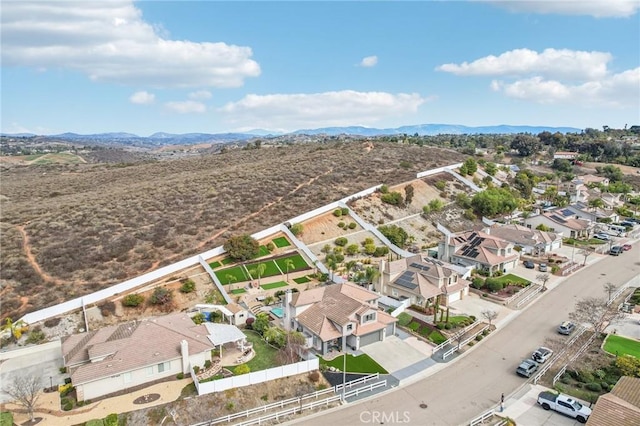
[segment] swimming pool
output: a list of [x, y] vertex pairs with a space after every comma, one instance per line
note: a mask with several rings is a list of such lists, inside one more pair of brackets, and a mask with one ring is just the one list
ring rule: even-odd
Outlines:
[[271, 313], [277, 317], [280, 318], [284, 317], [283, 316], [283, 309], [279, 307], [276, 307], [271, 309]]

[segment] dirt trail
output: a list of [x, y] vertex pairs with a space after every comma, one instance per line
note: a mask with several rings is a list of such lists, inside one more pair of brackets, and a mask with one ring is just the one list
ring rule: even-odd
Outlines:
[[40, 266], [37, 262], [31, 250], [31, 247], [29, 242], [29, 238], [25, 230], [25, 224], [16, 226], [23, 238], [23, 249], [28, 262], [39, 276], [45, 281], [51, 282], [59, 285], [59, 280], [56, 279], [42, 270]]
[[322, 177], [329, 174], [334, 170], [331, 168], [323, 173], [309, 179], [309, 180], [298, 185], [292, 190], [287, 193], [264, 205], [258, 210], [241, 218], [234, 224], [215, 233], [212, 237], [198, 245], [197, 248], [200, 249], [209, 244], [226, 232], [243, 224], [253, 218], [258, 216], [267, 209], [279, 203], [286, 197], [294, 194], [305, 186], [309, 186]]

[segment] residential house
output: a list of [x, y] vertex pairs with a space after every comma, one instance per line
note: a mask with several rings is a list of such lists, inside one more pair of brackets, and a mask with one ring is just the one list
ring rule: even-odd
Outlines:
[[580, 219], [573, 211], [566, 209], [556, 209], [532, 216], [527, 219], [527, 226], [531, 226], [532, 229], [535, 229], [542, 225], [549, 229], [549, 231], [568, 238], [586, 238], [591, 235], [596, 223], [586, 219]]
[[463, 298], [468, 294], [470, 282], [465, 279], [469, 275], [471, 270], [448, 264], [442, 261], [422, 255], [416, 255], [390, 262], [382, 260], [380, 267], [381, 274], [379, 281], [378, 288], [383, 294], [399, 300], [410, 299], [411, 304], [422, 305], [433, 304], [437, 301], [439, 305], [444, 305], [448, 306], [452, 303]]
[[619, 222], [619, 215], [612, 209], [594, 208], [583, 202], [577, 202], [564, 208], [562, 211], [563, 216], [573, 216], [595, 222], [606, 219], [612, 222]]
[[365, 345], [380, 341], [384, 341], [386, 337], [395, 334], [396, 319], [378, 308], [378, 300], [381, 296], [362, 287], [349, 283], [324, 286], [292, 294], [287, 291], [285, 299], [283, 322], [285, 329], [301, 331], [307, 337], [308, 345], [319, 353], [324, 355], [333, 350], [344, 351], [349, 347], [356, 350]]
[[611, 426], [634, 425], [640, 425], [640, 378], [624, 376], [623, 375], [609, 393], [604, 394], [599, 397], [586, 424], [596, 426]]
[[211, 351], [214, 345], [204, 324], [196, 325], [186, 313], [176, 313], [169, 315], [115, 325], [84, 333], [67, 336], [62, 343], [64, 366], [68, 368], [72, 383], [76, 390], [78, 400], [89, 400], [182, 373], [188, 374], [193, 365], [203, 366], [205, 361], [211, 359]]
[[581, 182], [585, 185], [600, 184], [606, 186], [608, 186], [610, 181], [607, 177], [601, 176], [591, 175], [593, 174], [589, 174], [585, 175], [579, 176], [574, 180]]
[[439, 243], [438, 248], [438, 258], [444, 261], [455, 265], [470, 266], [488, 273], [492, 276], [496, 271], [506, 272], [512, 269], [517, 265], [519, 258], [519, 254], [514, 248], [514, 244], [492, 235], [479, 231], [467, 231], [462, 233], [445, 235], [445, 240]]
[[515, 247], [520, 247], [522, 253], [536, 256], [540, 256], [558, 249], [562, 247], [562, 236], [552, 232], [547, 232], [529, 228], [530, 227], [515, 224], [501, 225], [497, 224], [483, 230], [486, 233], [502, 239], [509, 242], [513, 243]]
[[558, 151], [554, 153], [554, 159], [561, 159], [574, 160], [579, 156], [578, 152]]

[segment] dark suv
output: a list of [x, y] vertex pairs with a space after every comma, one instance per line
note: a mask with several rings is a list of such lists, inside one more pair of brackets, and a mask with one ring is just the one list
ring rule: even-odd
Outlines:
[[612, 246], [609, 252], [610, 255], [617, 256], [621, 254], [624, 250], [622, 246]]

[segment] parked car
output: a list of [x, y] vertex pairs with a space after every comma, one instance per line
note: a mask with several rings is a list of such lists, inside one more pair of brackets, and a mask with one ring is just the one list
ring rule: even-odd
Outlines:
[[540, 263], [539, 266], [539, 271], [542, 272], [547, 272], [548, 268], [548, 267], [547, 263]]
[[538, 363], [530, 359], [522, 360], [522, 363], [517, 367], [516, 372], [518, 375], [529, 378], [534, 373], [538, 370]]
[[636, 224], [637, 223], [632, 221], [626, 220], [622, 222], [621, 221], [621, 225], [625, 227], [629, 227], [633, 228]]
[[610, 240], [610, 236], [607, 234], [601, 233], [598, 233], [594, 234], [593, 238], [598, 239], [605, 241], [609, 241]]
[[622, 246], [623, 250], [623, 251], [627, 251], [631, 250], [632, 246], [631, 244], [625, 244]]
[[565, 335], [570, 335], [575, 329], [575, 324], [569, 321], [564, 321], [557, 329], [558, 333]]
[[562, 394], [557, 394], [553, 392], [546, 391], [540, 393], [538, 397], [537, 403], [542, 406], [543, 409], [547, 410], [551, 409], [566, 415], [577, 420], [579, 423], [586, 423], [592, 411], [591, 409], [582, 405], [574, 399]]
[[528, 269], [534, 269], [535, 267], [535, 266], [534, 262], [530, 261], [531, 260], [527, 260], [523, 262], [524, 267]]
[[538, 363], [543, 363], [547, 361], [553, 354], [553, 350], [550, 349], [546, 347], [541, 347], [534, 351], [531, 358]]
[[621, 254], [624, 250], [622, 246], [614, 246], [609, 250], [609, 254], [615, 256], [617, 256]]

